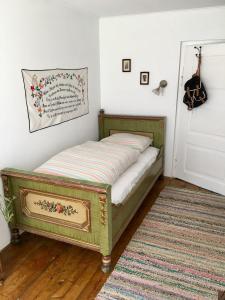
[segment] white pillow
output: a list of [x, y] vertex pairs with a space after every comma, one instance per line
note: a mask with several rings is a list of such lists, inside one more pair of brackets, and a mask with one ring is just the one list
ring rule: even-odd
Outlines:
[[140, 151], [141, 152], [142, 152], [151, 145], [153, 140], [149, 137], [134, 134], [126, 133], [116, 133], [112, 135], [101, 140], [101, 142], [115, 143], [118, 144], [128, 146], [135, 149]]

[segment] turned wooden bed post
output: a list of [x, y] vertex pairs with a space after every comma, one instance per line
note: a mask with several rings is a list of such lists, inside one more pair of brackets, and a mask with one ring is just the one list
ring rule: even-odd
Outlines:
[[104, 136], [104, 109], [100, 109], [98, 119], [99, 117], [99, 140], [101, 140]]
[[112, 215], [111, 194], [111, 187], [109, 187], [105, 194], [100, 194], [99, 196], [100, 210], [100, 234], [101, 240], [100, 247], [100, 251], [102, 255], [102, 266], [101, 268], [104, 273], [108, 273], [110, 271], [111, 267], [111, 262], [112, 240]]
[[104, 273], [106, 273], [110, 272], [111, 268], [111, 255], [107, 255], [109, 256], [102, 256], [102, 266], [101, 268]]
[[[103, 242], [102, 248], [107, 248], [106, 253], [105, 250], [101, 252], [105, 252], [102, 256], [102, 264], [101, 268], [104, 273], [108, 273], [110, 271], [111, 267], [111, 255], [109, 255], [109, 251], [111, 254], [111, 247], [110, 234], [112, 230], [111, 228], [112, 224], [111, 209], [112, 208], [107, 205], [107, 196], [103, 195], [100, 195], [100, 204], [101, 222], [102, 230], [106, 232], [103, 234], [108, 236], [108, 240]], [[105, 114], [104, 109], [100, 109], [98, 119], [99, 117], [99, 140], [101, 140], [104, 136], [104, 122]], [[107, 255], [104, 254], [108, 253], [107, 254]]]
[[[3, 265], [2, 256], [0, 252], [0, 287], [3, 284], [4, 280], [4, 272]], [[8, 183], [8, 180], [6, 176], [5, 175], [5, 179], [4, 176], [2, 176], [3, 187], [4, 193], [8, 193], [7, 192], [9, 193], [8, 186], [7, 181]]]
[[2, 257], [0, 252], [0, 286], [3, 284], [4, 280], [4, 271]]
[[[16, 226], [16, 225], [11, 224], [11, 226], [9, 223], [9, 227], [11, 235], [11, 242], [12, 244], [16, 244], [20, 242], [20, 237], [19, 230]], [[4, 175], [1, 175], [3, 184], [3, 188], [4, 194], [6, 197], [10, 197], [9, 186], [9, 181], [8, 176]]]
[[11, 237], [11, 242], [13, 245], [16, 244], [20, 243], [20, 236], [19, 229], [15, 227], [11, 228], [10, 227]]

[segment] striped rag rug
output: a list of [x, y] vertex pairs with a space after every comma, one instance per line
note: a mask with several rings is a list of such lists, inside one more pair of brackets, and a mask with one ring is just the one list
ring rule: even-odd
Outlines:
[[196, 191], [171, 187], [166, 187], [160, 194], [152, 208], [132, 238], [130, 242], [120, 258], [114, 270], [96, 298], [97, 300], [134, 299], [199, 299], [218, 299], [218, 291], [225, 291], [225, 198], [216, 194], [200, 192]]

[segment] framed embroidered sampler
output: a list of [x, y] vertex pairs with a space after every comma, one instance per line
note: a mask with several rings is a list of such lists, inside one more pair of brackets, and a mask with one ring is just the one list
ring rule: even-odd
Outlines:
[[37, 70], [32, 70], [22, 69], [26, 100], [29, 123], [29, 130], [32, 132], [52, 126], [71, 120], [89, 113], [88, 94], [88, 68], [83, 68], [79, 69], [59, 69]]

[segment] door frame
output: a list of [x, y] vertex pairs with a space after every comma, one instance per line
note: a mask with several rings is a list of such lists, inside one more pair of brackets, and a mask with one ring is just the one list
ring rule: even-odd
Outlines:
[[183, 92], [184, 94], [183, 85], [183, 75], [182, 77], [184, 66], [184, 48], [187, 46], [201, 46], [205, 45], [216, 44], [225, 43], [225, 39], [213, 39], [211, 40], [205, 40], [185, 41], [181, 41], [180, 44], [179, 68], [178, 73], [177, 98], [176, 101], [175, 124], [174, 135], [173, 151], [172, 168], [172, 177], [175, 177], [176, 154], [176, 152], [179, 140], [178, 135], [178, 122], [180, 111], [179, 99], [181, 99], [181, 96]]

